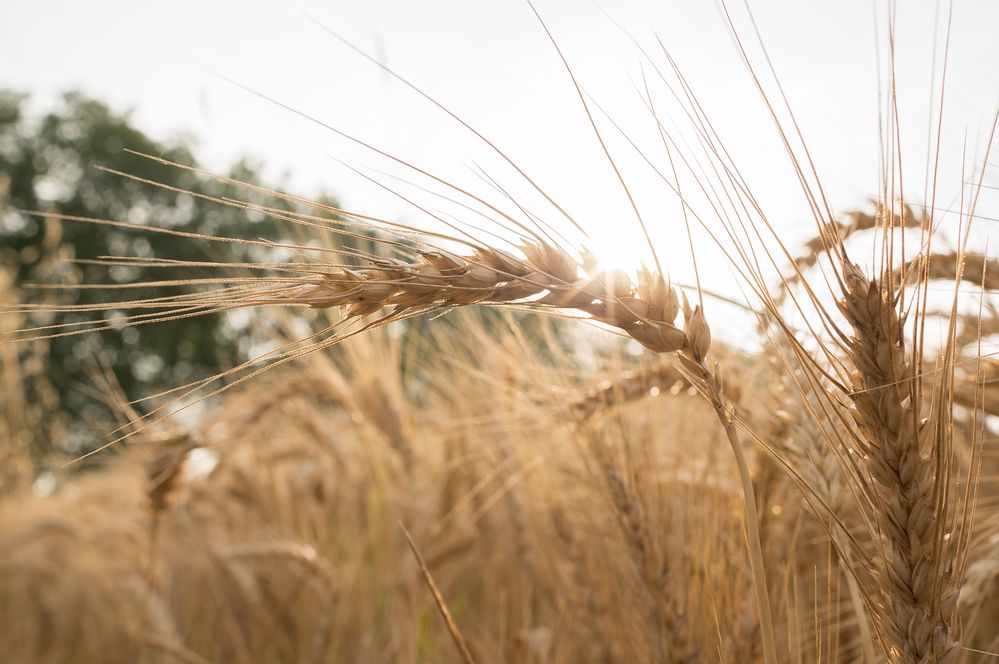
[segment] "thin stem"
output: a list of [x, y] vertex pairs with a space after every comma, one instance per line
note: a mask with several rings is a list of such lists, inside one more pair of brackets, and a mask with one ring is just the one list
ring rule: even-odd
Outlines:
[[449, 611], [415, 542], [400, 519], [398, 524], [402, 530], [417, 560], [424, 578], [434, 597], [437, 605], [447, 625], [449, 631], [463, 659], [466, 664], [474, 664], [470, 653]]
[[726, 433], [736, 459], [740, 473], [746, 506], [746, 522], [754, 584], [759, 609], [763, 640], [764, 657], [766, 664], [777, 664], [774, 630], [771, 616], [769, 595], [766, 580], [754, 491], [747, 463], [733, 424], [722, 411], [715, 409], [725, 426]]
[[725, 407], [721, 389], [702, 361], [701, 366], [713, 406], [724, 428], [738, 466], [745, 500], [746, 523], [753, 579], [759, 612], [763, 641], [764, 659], [766, 664], [777, 664], [776, 646], [759, 529], [755, 494], [747, 462], [737, 435], [735, 425]]

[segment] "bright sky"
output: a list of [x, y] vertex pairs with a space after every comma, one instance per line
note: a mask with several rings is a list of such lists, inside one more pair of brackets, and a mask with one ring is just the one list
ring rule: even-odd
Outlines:
[[[325, 188], [351, 210], [421, 224], [421, 214], [342, 165], [336, 159], [410, 180], [406, 169], [226, 80], [233, 81], [479, 194], [491, 188], [470, 169], [479, 167], [554, 224], [559, 214], [530, 193], [529, 185], [468, 130], [327, 32], [332, 31], [393, 69], [492, 140], [593, 235], [590, 245], [613, 260], [649, 260], [629, 204], [597, 142], [567, 72], [529, 4], [517, 1], [399, 0], [270, 2], [181, 0], [161, 4], [128, 1], [7, 0], [0, 26], [0, 85], [31, 92], [43, 101], [69, 89], [80, 89], [122, 110], [133, 109], [137, 125], [159, 139], [184, 131], [197, 139], [199, 160], [218, 171], [242, 154], [260, 158], [273, 178], [287, 171], [289, 192], [310, 196]], [[670, 167], [655, 125], [638, 89], [646, 75], [660, 119], [670, 132], [693, 139], [689, 124], [652, 68], [670, 72], [656, 37], [671, 53], [768, 216], [794, 240], [814, 233], [810, 213], [771, 120], [738, 53], [719, 2], [621, 1], [595, 4], [573, 0], [537, 0], [536, 7], [584, 89], [662, 170]], [[801, 3], [788, 0], [752, 3], [757, 25], [836, 212], [848, 212], [876, 194], [879, 178], [879, 71], [886, 72], [887, 26], [883, 2]], [[965, 180], [981, 168], [985, 141], [999, 97], [999, 3], [982, 1], [954, 3], [944, 111], [938, 206], [956, 208], [961, 179], [961, 155], [967, 143]], [[907, 193], [918, 201], [923, 199], [933, 67], [936, 1], [899, 2], [895, 42]], [[678, 201], [596, 108], [591, 106], [673, 276], [690, 282], [692, 274]], [[743, 4], [730, 2], [738, 32], [761, 75], [767, 70]], [[947, 3], [942, 3], [936, 48], [934, 112], [938, 106]], [[728, 279], [728, 270], [705, 248], [701, 266], [710, 279]], [[988, 190], [982, 198], [994, 213], [999, 192]], [[425, 193], [416, 192], [424, 206], [443, 205]], [[991, 168], [985, 183], [999, 186], [998, 170]], [[421, 182], [436, 193], [448, 193], [441, 184]], [[772, 101], [779, 100], [771, 77], [766, 76]], [[984, 237], [993, 222], [981, 222], [978, 232]], [[695, 143], [688, 154], [704, 155]], [[643, 58], [631, 37], [648, 52]]]

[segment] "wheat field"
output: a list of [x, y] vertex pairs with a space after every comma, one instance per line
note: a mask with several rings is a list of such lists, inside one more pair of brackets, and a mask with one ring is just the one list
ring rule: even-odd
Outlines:
[[[650, 77], [684, 112], [667, 123], [647, 86], [644, 96], [659, 144], [633, 147], [677, 205], [667, 228], [634, 206], [621, 214], [648, 239], [629, 268], [607, 267], [576, 238], [587, 233], [565, 205], [482, 136], [533, 199], [529, 205], [492, 180], [476, 191], [397, 162], [431, 184], [434, 205], [413, 203], [428, 223], [417, 225], [287, 197], [301, 212], [259, 209], [247, 199], [216, 202], [286, 221], [288, 237], [265, 239], [296, 254], [294, 263], [228, 266], [169, 259], [146, 262], [175, 270], [185, 296], [129, 301], [125, 288], [107, 305], [77, 309], [80, 322], [54, 329], [37, 322], [47, 309], [1, 270], [3, 382], [0, 467], [6, 492], [0, 499], [0, 647], [3, 662], [879, 662], [923, 664], [991, 661], [999, 651], [999, 523], [996, 519], [995, 415], [996, 260], [988, 249], [985, 208], [992, 204], [994, 108], [962, 168], [950, 173], [931, 139], [925, 172], [905, 171], [900, 146], [909, 115], [942, 120], [943, 109], [901, 107], [890, 83], [897, 64], [886, 50], [879, 174], [869, 206], [838, 211], [766, 60], [746, 50], [747, 79], [756, 81], [794, 174], [787, 185], [811, 210], [807, 233], [788, 239], [771, 222], [704, 111], [666, 50], [648, 57]], [[272, 351], [217, 376], [137, 403], [96, 360], [94, 380], [120, 420], [96, 469], [79, 472], [74, 457], [46, 461], [55, 490], [42, 492], [28, 442], [51, 412], [25, 401], [28, 381], [40, 381], [51, 336], [241, 309], [251, 310], [269, 333]], [[566, 64], [596, 146], [613, 131]], [[131, 232], [156, 232], [117, 220], [71, 218], [48, 211], [47, 223], [115, 224]], [[718, 259], [738, 279], [742, 293], [714, 292]], [[678, 245], [690, 253], [689, 275], [665, 261]], [[618, 153], [598, 152], [615, 173]], [[742, 336], [717, 335], [735, 320]], [[611, 179], [614, 190], [628, 192], [628, 178]], [[753, 38], [752, 28], [738, 27], [737, 40]], [[189, 280], [193, 268], [218, 276]], [[958, 200], [943, 199], [957, 181]]]

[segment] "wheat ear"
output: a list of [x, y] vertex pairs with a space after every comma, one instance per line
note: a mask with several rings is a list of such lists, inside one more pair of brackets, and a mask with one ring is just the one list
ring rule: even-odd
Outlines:
[[920, 420], [920, 382], [907, 358], [903, 324], [897, 312], [898, 295], [880, 280], [869, 281], [858, 266], [843, 260], [844, 296], [838, 307], [856, 333], [847, 346], [856, 370], [852, 374], [851, 409], [862, 438], [856, 442], [866, 463], [868, 497], [873, 505], [874, 541], [880, 555], [873, 570], [882, 587], [883, 598], [877, 615], [895, 661], [916, 664], [935, 662], [950, 664], [960, 654], [955, 613], [959, 592], [959, 579], [953, 567], [956, 544], [944, 533], [948, 508], [947, 473], [951, 450], [948, 424], [937, 418]]

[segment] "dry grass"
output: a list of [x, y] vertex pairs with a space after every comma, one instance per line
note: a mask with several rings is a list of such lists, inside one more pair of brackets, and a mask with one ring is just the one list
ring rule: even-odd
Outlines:
[[[633, 402], [593, 416], [586, 426], [567, 421], [552, 427], [564, 399], [551, 396], [552, 383], [497, 384], [470, 366], [436, 371], [416, 406], [411, 398], [379, 404], [370, 396], [360, 408], [343, 401], [368, 388], [331, 364], [320, 363], [229, 396], [223, 411], [185, 439], [219, 460], [209, 475], [193, 473], [190, 460], [169, 508], [156, 512], [140, 509], [144, 494], [157, 504], [162, 453], [137, 453], [96, 475], [71, 482], [51, 498], [7, 502], [4, 518], [4, 641], [20, 643], [12, 661], [31, 661], [46, 655], [62, 661], [131, 660], [142, 628], [149, 657], [184, 651], [214, 661], [269, 659], [275, 661], [459, 661], [395, 520], [410, 528], [477, 661], [649, 661], [721, 649], [734, 658], [757, 630], [744, 544], [739, 540], [740, 497], [719, 437], [698, 426], [674, 427], [675, 439], [662, 424], [694, 409], [712, 415], [696, 396]], [[509, 361], [545, 372], [569, 393], [583, 391], [585, 381], [538, 361], [530, 345], [496, 342], [462, 330], [452, 343], [474, 347], [486, 373]], [[414, 444], [410, 462], [373, 419], [385, 407], [398, 413]], [[365, 376], [379, 371], [372, 358], [393, 366], [398, 358], [383, 354], [385, 339], [357, 338]], [[161, 519], [152, 583], [147, 583], [149, 523]], [[708, 516], [727, 525], [709, 538], [699, 530]], [[136, 623], [141, 609], [148, 613], [146, 627]]]
[[[966, 243], [981, 183], [960, 218], [956, 247], [937, 251], [939, 223], [931, 201], [917, 215], [886, 175], [875, 211], [835, 216], [807, 170], [808, 152], [788, 148], [815, 216], [816, 234], [802, 255], [762, 237], [770, 225], [722, 149], [708, 149], [717, 190], [713, 236], [755, 300], [759, 352], [713, 343], [701, 288], [677, 290], [662, 277], [670, 266], [641, 267], [632, 275], [602, 269], [589, 254], [559, 245], [531, 215], [509, 213], [463, 190], [455, 193], [518, 233], [517, 244], [453, 238], [324, 207], [309, 215], [273, 215], [319, 233], [326, 245], [281, 244], [304, 254], [293, 266], [185, 283], [198, 291], [172, 300], [115, 302], [106, 309], [131, 308], [148, 321], [220, 310], [279, 305], [338, 312], [319, 333], [224, 374], [232, 389], [200, 424], [182, 430], [164, 417], [170, 399], [211, 392], [211, 385], [193, 384], [138, 417], [118, 394], [129, 451], [106, 469], [69, 479], [49, 498], [14, 495], [0, 504], [0, 639], [11, 661], [138, 661], [817, 662], [970, 663], [996, 647], [999, 522], [989, 510], [998, 500], [993, 432], [985, 426], [998, 367], [981, 344], [997, 327], [984, 302], [993, 295], [995, 260]], [[508, 309], [584, 318], [608, 331], [596, 353], [589, 342], [563, 343], [550, 326], [528, 335]], [[21, 395], [28, 344], [43, 350], [47, 335], [122, 323], [96, 320], [66, 330], [26, 329], [4, 349], [4, 376], [10, 395]], [[384, 256], [352, 250], [348, 241], [375, 226]], [[5, 404], [3, 431], [30, 431], [13, 396]], [[447, 312], [455, 324], [437, 325], [403, 327], [420, 314]], [[711, 124], [691, 114], [705, 146], [718, 146]], [[473, 304], [501, 311], [490, 325], [466, 311]], [[29, 311], [10, 290], [11, 328]], [[931, 283], [953, 289], [942, 305], [930, 297]], [[771, 284], [762, 257], [787, 273]], [[876, 267], [868, 272], [850, 259], [863, 252]], [[272, 314], [274, 327], [293, 328], [290, 315]], [[453, 620], [460, 639], [437, 616], [438, 608]], [[653, 353], [631, 353], [628, 338]], [[427, 591], [430, 574], [442, 600]]]

